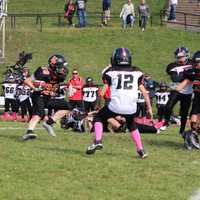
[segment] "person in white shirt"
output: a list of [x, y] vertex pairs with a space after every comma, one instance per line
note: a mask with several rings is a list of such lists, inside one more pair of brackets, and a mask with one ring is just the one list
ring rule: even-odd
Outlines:
[[129, 25], [130, 23], [130, 25], [133, 29], [135, 18], [134, 6], [131, 0], [128, 0], [127, 3], [124, 4], [121, 11], [120, 16], [120, 17], [122, 20], [122, 28], [126, 28], [128, 23]]
[[170, 12], [168, 20], [172, 21], [176, 21], [176, 9], [178, 2], [178, 0], [169, 0], [169, 4]]

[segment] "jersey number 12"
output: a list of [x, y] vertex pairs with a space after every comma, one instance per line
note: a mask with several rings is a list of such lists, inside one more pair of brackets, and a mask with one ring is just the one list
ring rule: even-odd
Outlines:
[[121, 74], [118, 74], [118, 81], [117, 88], [115, 89], [120, 89], [131, 90], [133, 87], [133, 83], [134, 79], [133, 75], [129, 74], [123, 74], [125, 75]]

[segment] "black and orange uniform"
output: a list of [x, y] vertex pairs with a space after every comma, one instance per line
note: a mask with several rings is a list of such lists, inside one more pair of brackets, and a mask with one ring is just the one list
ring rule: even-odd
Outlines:
[[44, 89], [40, 91], [34, 91], [32, 95], [33, 109], [33, 115], [37, 115], [41, 117], [42, 119], [45, 115], [45, 108], [49, 109], [64, 110], [69, 110], [70, 108], [68, 102], [63, 99], [59, 99], [53, 98], [52, 97], [59, 95], [59, 88], [66, 78], [67, 74], [67, 69], [65, 68], [61, 69], [61, 75], [59, 76], [55, 74], [52, 70], [45, 66], [42, 66], [37, 69], [31, 77], [33, 82], [36, 81], [43, 81], [46, 83]]

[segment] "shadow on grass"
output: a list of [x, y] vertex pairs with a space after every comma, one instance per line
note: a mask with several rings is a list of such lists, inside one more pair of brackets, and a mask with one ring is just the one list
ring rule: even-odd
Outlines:
[[97, 150], [95, 154], [91, 155], [86, 154], [86, 149], [81, 150], [75, 149], [62, 148], [54, 147], [39, 147], [40, 150], [51, 151], [55, 152], [56, 153], [68, 154], [73, 155], [71, 154], [75, 155], [79, 155], [83, 157], [89, 158], [93, 158], [92, 157], [100, 155], [100, 152], [101, 152], [101, 157], [102, 155], [102, 154], [106, 156], [115, 156], [113, 157], [117, 156], [116, 157], [120, 155], [118, 153], [106, 152], [102, 150], [103, 151], [98, 151]]
[[183, 147], [183, 143], [181, 143], [176, 141], [172, 141], [166, 140], [168, 141], [159, 140], [155, 140], [151, 139], [153, 140], [149, 140], [145, 142], [149, 144], [149, 145], [153, 145], [160, 148], [165, 148], [167, 147], [175, 149], [182, 149]]
[[0, 134], [0, 138], [4, 138], [14, 140], [18, 142], [21, 142], [21, 136], [15, 135], [10, 135], [9, 133], [7, 134]]
[[58, 153], [72, 154], [77, 155], [82, 155], [82, 157], [85, 153], [86, 152], [75, 149], [71, 149], [63, 148], [65, 149], [54, 147], [39, 147], [39, 149], [48, 151], [52, 151]]

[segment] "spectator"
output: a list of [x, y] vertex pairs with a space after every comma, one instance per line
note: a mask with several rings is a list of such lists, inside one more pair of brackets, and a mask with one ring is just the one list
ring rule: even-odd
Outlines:
[[80, 76], [77, 70], [78, 69], [73, 69], [72, 73], [72, 77], [68, 82], [70, 92], [69, 95], [69, 101], [72, 108], [73, 110], [73, 108], [77, 108], [81, 109], [83, 108], [82, 97], [82, 90], [84, 83], [84, 82]]
[[141, 4], [138, 6], [138, 10], [139, 18], [140, 26], [143, 33], [146, 28], [147, 22], [147, 21], [149, 17], [150, 13], [149, 11], [149, 7], [145, 2], [145, 0], [141, 0]]
[[102, 26], [105, 26], [103, 25], [107, 26], [108, 22], [110, 19], [110, 12], [111, 4], [111, 0], [103, 0], [102, 3], [103, 14], [102, 19]]
[[64, 12], [65, 10], [64, 16], [68, 21], [68, 25], [69, 27], [74, 26], [73, 21], [72, 21], [74, 13], [75, 13], [76, 7], [72, 0], [67, 0], [65, 5]]
[[86, 25], [86, 4], [87, 0], [76, 0], [77, 12], [77, 14], [79, 22], [79, 27], [85, 27]]
[[173, 21], [175, 22], [176, 20], [176, 9], [178, 2], [178, 0], [169, 0], [170, 14], [168, 20]]
[[134, 6], [131, 0], [128, 0], [127, 3], [124, 4], [121, 11], [120, 16], [120, 17], [122, 20], [122, 28], [126, 28], [128, 23], [129, 24], [131, 24], [129, 25], [133, 28], [134, 23], [135, 19]]

